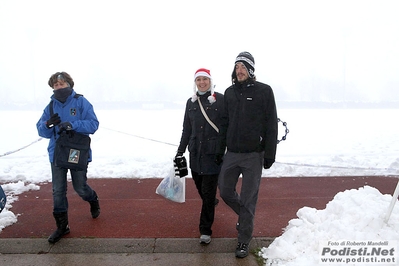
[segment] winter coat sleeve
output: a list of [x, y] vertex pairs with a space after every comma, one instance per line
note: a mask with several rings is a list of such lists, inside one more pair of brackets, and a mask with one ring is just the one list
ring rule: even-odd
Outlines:
[[92, 105], [87, 99], [82, 96], [77, 99], [79, 108], [80, 108], [80, 114], [81, 114], [79, 119], [74, 121], [69, 121], [72, 125], [73, 130], [80, 133], [85, 134], [94, 134], [97, 130], [99, 126], [99, 122], [94, 111], [94, 109]]
[[43, 113], [36, 125], [38, 132], [39, 136], [45, 138], [51, 138], [51, 137], [54, 133], [54, 132], [53, 128], [47, 128], [47, 121], [50, 117], [50, 109], [48, 104], [43, 111]]
[[[228, 115], [227, 112], [228, 102], [226, 101], [227, 97], [224, 97], [223, 100], [222, 110], [220, 120], [219, 132], [218, 137], [218, 141], [216, 146], [216, 150], [215, 154], [224, 154], [226, 149], [226, 140], [227, 130], [229, 123]], [[227, 91], [226, 89], [225, 94], [226, 96]]]
[[266, 126], [266, 132], [265, 137], [266, 135], [265, 144], [265, 151], [264, 158], [269, 159], [275, 159], [277, 145], [278, 131], [278, 122], [276, 106], [274, 95], [274, 94], [271, 88], [270, 87], [269, 94], [267, 97], [267, 101]]
[[189, 99], [186, 104], [185, 112], [184, 117], [183, 124], [183, 128], [180, 143], [178, 148], [178, 152], [180, 152], [184, 153], [189, 142], [190, 137], [192, 133], [192, 127], [188, 112], [189, 112], [189, 105], [191, 100]]

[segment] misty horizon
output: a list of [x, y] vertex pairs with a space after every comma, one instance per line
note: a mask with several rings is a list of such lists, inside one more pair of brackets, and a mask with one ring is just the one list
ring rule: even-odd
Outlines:
[[182, 0], [142, 2], [133, 5], [128, 1], [86, 1], [70, 0], [67, 4], [50, 0], [22, 1], [0, 1], [0, 33], [2, 37], [0, 44], [0, 108], [43, 108], [49, 101], [52, 91], [46, 83], [52, 74], [59, 71], [69, 72], [75, 82], [75, 91], [83, 95], [95, 105], [108, 106], [123, 106], [143, 101], [183, 104], [192, 95], [194, 82], [193, 77], [196, 70], [203, 67], [210, 69], [216, 92], [223, 93], [230, 84], [236, 56], [244, 50], [254, 55], [256, 79], [271, 86], [277, 102], [284, 106], [355, 105], [384, 106], [395, 107], [399, 85], [399, 41], [397, 17], [399, 2], [392, 0], [379, 1], [351, 0], [318, 1], [314, 0], [276, 2], [249, 0], [244, 5], [251, 10], [250, 15], [240, 14], [243, 1], [218, 2], [207, 0], [195, 4]]

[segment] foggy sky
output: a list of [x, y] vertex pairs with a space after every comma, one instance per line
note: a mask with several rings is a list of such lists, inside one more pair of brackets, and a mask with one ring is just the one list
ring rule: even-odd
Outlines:
[[236, 56], [242, 51], [249, 51], [255, 57], [255, 73], [259, 81], [269, 84], [274, 90], [277, 101], [351, 101], [374, 102], [395, 100], [399, 83], [399, 25], [397, 17], [399, 5], [396, 1], [250, 1], [191, 1], [185, 0], [124, 1], [118, 0], [108, 1], [0, 0], [0, 80], [1, 104], [10, 103], [44, 106], [53, 92], [47, 84], [48, 78], [57, 71], [66, 71], [74, 78], [76, 91], [83, 94], [93, 102], [144, 101], [162, 101], [185, 102], [193, 92], [193, 75], [198, 68], [205, 67], [210, 69], [217, 91], [222, 92], [231, 84], [231, 74]]

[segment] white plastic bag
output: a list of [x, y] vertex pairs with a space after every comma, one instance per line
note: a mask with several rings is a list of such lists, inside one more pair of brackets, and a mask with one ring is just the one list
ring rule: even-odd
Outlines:
[[167, 177], [164, 178], [158, 186], [156, 190], [156, 194], [158, 194], [172, 201], [180, 203], [184, 203], [185, 201], [185, 178], [179, 178], [181, 177], [175, 175], [175, 170], [173, 166], [170, 171]]

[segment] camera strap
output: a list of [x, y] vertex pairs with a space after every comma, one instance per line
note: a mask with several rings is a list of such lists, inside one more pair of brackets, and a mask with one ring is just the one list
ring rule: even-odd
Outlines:
[[201, 111], [205, 118], [208, 122], [215, 130], [215, 131], [219, 133], [219, 129], [217, 127], [210, 119], [206, 113], [202, 105], [201, 100], [202, 99], [198, 99], [198, 101]]

